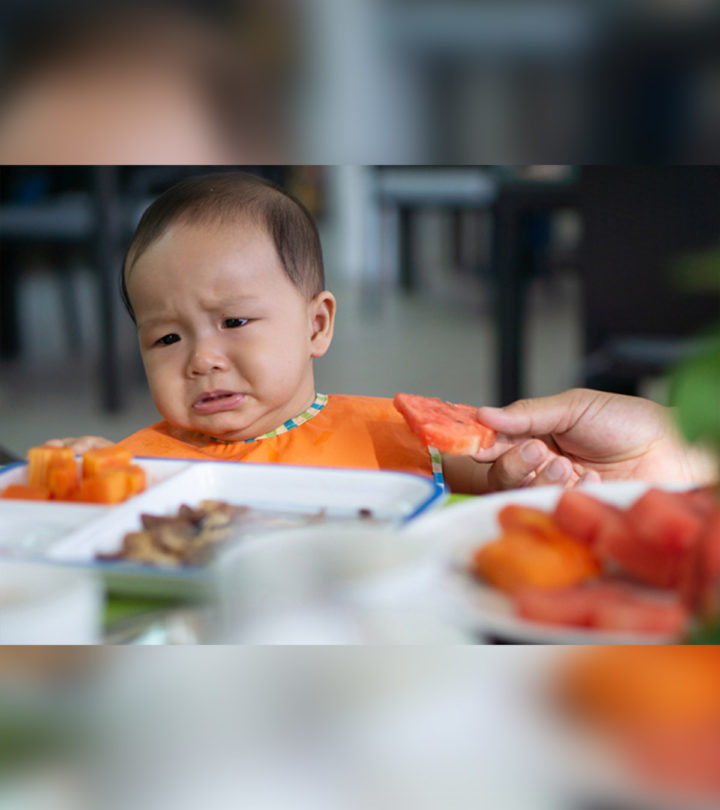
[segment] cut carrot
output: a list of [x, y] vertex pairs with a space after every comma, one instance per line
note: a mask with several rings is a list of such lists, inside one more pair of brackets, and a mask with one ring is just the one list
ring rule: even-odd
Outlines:
[[92, 476], [81, 479], [77, 500], [96, 503], [118, 503], [124, 500], [128, 494], [128, 477], [122, 469], [105, 469]]
[[499, 511], [497, 518], [500, 525], [504, 532], [510, 532], [514, 531], [527, 532], [544, 537], [553, 537], [559, 535], [567, 536], [556, 523], [552, 515], [537, 508], [512, 504], [508, 504]]
[[48, 486], [54, 498], [60, 500], [69, 499], [78, 485], [79, 480], [78, 467], [77, 463], [74, 458], [52, 462], [49, 468], [47, 476], [48, 482]]
[[51, 465], [56, 462], [69, 460], [74, 461], [75, 456], [73, 450], [68, 447], [51, 447], [45, 445], [34, 447], [29, 449], [27, 456], [28, 460], [28, 484], [32, 486], [48, 487], [48, 473]]
[[47, 500], [51, 499], [51, 492], [47, 487], [35, 486], [24, 484], [10, 484], [5, 488], [0, 496], [1, 498], [10, 499]]
[[510, 593], [527, 586], [543, 588], [557, 588], [570, 586], [598, 576], [601, 571], [600, 565], [586, 544], [560, 534], [552, 538], [545, 538], [531, 532], [514, 530], [505, 534], [499, 539], [478, 549], [473, 555], [472, 570], [475, 575]]
[[82, 457], [83, 461], [83, 468], [82, 472], [83, 478], [89, 478], [98, 474], [101, 470], [113, 467], [121, 467], [130, 465], [132, 460], [132, 456], [131, 452], [116, 445], [112, 445], [104, 447], [91, 449], [85, 452]]
[[144, 491], [146, 487], [146, 473], [144, 468], [138, 465], [129, 465], [124, 467], [118, 468], [123, 470], [127, 477], [127, 481], [128, 497], [138, 494]]

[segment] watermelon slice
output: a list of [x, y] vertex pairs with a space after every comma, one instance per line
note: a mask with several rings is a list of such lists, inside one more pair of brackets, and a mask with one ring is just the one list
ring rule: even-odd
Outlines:
[[592, 626], [594, 595], [595, 591], [582, 587], [572, 586], [559, 589], [551, 589], [532, 587], [525, 587], [515, 592], [512, 596], [514, 607], [517, 615], [526, 620], [559, 626], [588, 627]]
[[684, 492], [677, 493], [687, 506], [697, 514], [701, 519], [707, 519], [718, 507], [717, 497], [714, 486], [705, 486]]
[[562, 530], [586, 543], [592, 547], [595, 543], [600, 531], [605, 524], [620, 515], [620, 509], [617, 507], [576, 489], [571, 489], [563, 492], [556, 505], [553, 516], [556, 523]]
[[703, 524], [701, 517], [682, 494], [669, 492], [655, 488], [651, 488], [632, 504], [626, 513], [628, 523], [638, 536], [657, 547], [658, 552], [663, 553], [683, 552], [695, 545]]
[[679, 589], [686, 604], [697, 612], [704, 621], [713, 622], [720, 618], [720, 507], [715, 506], [701, 534], [690, 565], [684, 573]]
[[394, 406], [402, 414], [412, 431], [421, 438], [425, 444], [445, 453], [456, 455], [473, 455], [481, 449], [490, 448], [495, 442], [496, 432], [479, 421], [477, 409], [468, 405], [446, 402], [439, 399], [403, 393], [397, 393], [394, 398]]
[[628, 521], [626, 513], [608, 520], [600, 529], [594, 548], [599, 557], [604, 563], [613, 565], [645, 584], [660, 588], [673, 588], [679, 585], [682, 580], [685, 569], [690, 563], [692, 556], [688, 551], [671, 551], [650, 539], [638, 536]]
[[693, 555], [702, 527], [702, 521], [678, 494], [651, 488], [627, 510], [616, 517], [611, 517], [600, 527], [595, 545], [596, 551], [601, 559], [615, 564], [644, 583], [662, 588], [684, 587], [683, 583], [693, 562]]
[[524, 619], [549, 624], [585, 627], [608, 631], [679, 636], [685, 629], [689, 620], [689, 614], [675, 593], [668, 591], [660, 591], [621, 583], [597, 581], [555, 590], [550, 589], [526, 588], [514, 593], [513, 598], [517, 614]]

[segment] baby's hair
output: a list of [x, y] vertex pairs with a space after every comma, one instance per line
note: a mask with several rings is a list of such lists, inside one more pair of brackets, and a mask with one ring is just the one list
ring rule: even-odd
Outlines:
[[287, 276], [302, 293], [311, 298], [323, 290], [325, 285], [321, 243], [315, 221], [301, 202], [275, 184], [250, 173], [235, 171], [195, 176], [178, 182], [158, 197], [146, 210], [142, 216], [127, 250], [121, 271], [121, 298], [134, 322], [135, 316], [128, 296], [126, 277], [141, 255], [175, 223], [194, 225], [228, 224], [249, 221], [258, 225], [272, 238], [277, 252]]

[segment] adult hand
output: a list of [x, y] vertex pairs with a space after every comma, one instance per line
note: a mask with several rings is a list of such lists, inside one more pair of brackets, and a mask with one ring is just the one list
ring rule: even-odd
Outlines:
[[672, 481], [705, 484], [716, 480], [717, 468], [710, 455], [689, 446], [681, 439], [675, 426], [672, 410], [646, 399], [583, 389], [572, 389], [556, 395], [517, 401], [503, 408], [482, 407], [478, 410], [481, 421], [499, 433], [494, 447], [474, 455], [476, 461], [492, 463], [488, 471], [488, 485], [491, 490], [550, 484], [569, 486], [588, 481], [636, 479], [659, 483]]
[[51, 439], [45, 442], [46, 446], [61, 447], [65, 446], [70, 448], [77, 454], [81, 454], [91, 449], [106, 447], [113, 444], [113, 442], [103, 437], [90, 435], [79, 437], [68, 437], [60, 439]]

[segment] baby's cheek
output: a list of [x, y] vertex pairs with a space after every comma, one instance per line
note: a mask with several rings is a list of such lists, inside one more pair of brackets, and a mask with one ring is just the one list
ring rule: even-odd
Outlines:
[[148, 382], [152, 399], [156, 407], [163, 416], [170, 414], [179, 406], [182, 400], [168, 376], [156, 370], [148, 373]]

